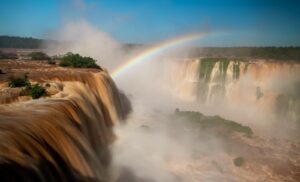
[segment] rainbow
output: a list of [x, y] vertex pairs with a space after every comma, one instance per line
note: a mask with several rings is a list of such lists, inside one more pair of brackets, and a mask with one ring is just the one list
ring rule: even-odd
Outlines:
[[163, 42], [148, 49], [133, 57], [128, 60], [122, 65], [120, 66], [112, 72], [112, 78], [116, 78], [131, 68], [140, 63], [144, 61], [149, 60], [160, 54], [165, 51], [176, 47], [189, 42], [197, 40], [204, 37], [207, 33], [194, 33], [196, 34], [191, 34], [179, 37]]

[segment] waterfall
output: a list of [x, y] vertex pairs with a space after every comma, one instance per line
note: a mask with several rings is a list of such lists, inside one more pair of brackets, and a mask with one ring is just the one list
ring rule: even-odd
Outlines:
[[200, 63], [200, 61], [196, 59], [197, 60], [185, 60], [182, 62], [176, 62], [171, 65], [169, 69], [171, 70], [167, 75], [167, 82], [169, 83], [170, 87], [172, 90], [172, 94], [177, 96], [184, 100], [189, 101], [195, 100], [197, 97], [197, 87], [199, 79], [199, 72], [197, 71], [199, 67]]
[[215, 89], [218, 83], [218, 80], [220, 76], [220, 62], [217, 62], [214, 66], [211, 73], [209, 77], [210, 77], [208, 84], [208, 93], [206, 97], [206, 103], [208, 103], [216, 98], [213, 97], [216, 95], [213, 95], [212, 90]]
[[[230, 104], [238, 104], [242, 103], [248, 105], [252, 105], [263, 110], [270, 112], [276, 112], [278, 106], [277, 102], [281, 102], [285, 108], [291, 108], [285, 113], [294, 113], [289, 115], [289, 116], [298, 120], [299, 116], [296, 111], [299, 107], [299, 89], [294, 92], [293, 96], [289, 96], [286, 93], [287, 90], [295, 89], [293, 88], [295, 84], [300, 83], [299, 77], [300, 73], [300, 64], [295, 62], [288, 62], [256, 60], [232, 60], [225, 58], [203, 58], [200, 60], [176, 61], [176, 67], [171, 70], [172, 74], [169, 80], [173, 79], [170, 87], [171, 89], [176, 91], [174, 95], [183, 98], [190, 98], [186, 101], [193, 102], [199, 102], [207, 105], [222, 102], [230, 102]], [[279, 99], [280, 95], [288, 96], [291, 99]], [[190, 75], [192, 75], [194, 84], [188, 79]], [[191, 73], [191, 71], [195, 71], [197, 73]], [[168, 68], [166, 71], [169, 72]]]
[[129, 101], [117, 88], [107, 72], [91, 73], [78, 71], [65, 73], [52, 71], [54, 72], [46, 74], [38, 73], [36, 78], [33, 72], [34, 81], [45, 82], [53, 86], [60, 85], [60, 92], [46, 99], [31, 100], [24, 102], [18, 102], [18, 100], [9, 104], [0, 105], [0, 156], [1, 178], [4, 181], [10, 181], [14, 179], [18, 181], [26, 180], [33, 181], [109, 181], [108, 168], [110, 161], [110, 155], [108, 147], [115, 137], [112, 131], [112, 126], [116, 123], [121, 121], [125, 118], [129, 111], [130, 107]]

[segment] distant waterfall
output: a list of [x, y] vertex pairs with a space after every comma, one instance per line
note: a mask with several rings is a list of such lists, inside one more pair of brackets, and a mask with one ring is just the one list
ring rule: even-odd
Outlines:
[[[174, 89], [172, 93], [184, 100], [192, 101], [196, 99], [197, 97], [197, 93], [198, 87], [197, 89], [199, 78], [199, 74], [198, 70], [200, 65], [198, 60], [188, 61], [190, 60], [186, 60], [182, 62], [177, 64], [171, 65], [169, 72], [167, 81], [168, 81], [171, 86], [171, 89]], [[176, 87], [172, 86], [176, 85]]]
[[[171, 93], [176, 96], [184, 100], [192, 102], [198, 102], [204, 104], [213, 104], [221, 102], [227, 102], [239, 104], [240, 103], [253, 105], [267, 111], [277, 112], [276, 111], [280, 105], [285, 104], [284, 108], [290, 108], [290, 112], [294, 113], [289, 115], [299, 121], [299, 114], [295, 114], [295, 107], [299, 110], [300, 96], [300, 90], [299, 86], [300, 80], [300, 64], [291, 62], [277, 62], [273, 61], [268, 62], [260, 60], [232, 60], [224, 58], [204, 58], [202, 59], [186, 60], [182, 61], [178, 60], [171, 63], [172, 66], [166, 70], [169, 82]], [[291, 94], [286, 92], [294, 92]]]

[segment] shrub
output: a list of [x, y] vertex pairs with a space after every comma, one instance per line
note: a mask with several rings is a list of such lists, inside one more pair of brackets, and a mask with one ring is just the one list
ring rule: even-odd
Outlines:
[[66, 55], [62, 57], [60, 64], [60, 66], [66, 67], [81, 68], [95, 68], [102, 69], [96, 64], [96, 60], [92, 59], [94, 58], [87, 57], [83, 57], [78, 54], [68, 53]]
[[30, 85], [30, 83], [29, 83], [27, 74], [22, 75], [20, 78], [14, 78], [10, 80], [9, 85], [9, 86], [13, 88], [16, 87], [22, 87]]
[[253, 133], [252, 129], [250, 127], [242, 125], [236, 122], [229, 120], [224, 119], [219, 116], [206, 116], [199, 112], [187, 111], [179, 111], [179, 109], [175, 111], [174, 116], [178, 119], [191, 123], [193, 123], [201, 129], [219, 128], [230, 133], [231, 132], [236, 132], [244, 134], [244, 136], [248, 137], [252, 137]]
[[37, 99], [44, 95], [46, 91], [41, 85], [37, 84], [36, 84], [32, 86], [30, 92], [29, 91], [30, 96], [34, 99]]
[[51, 59], [48, 55], [43, 52], [33, 52], [28, 55], [30, 56], [32, 60], [51, 60]]
[[238, 157], [234, 159], [233, 162], [235, 166], [240, 167], [244, 165], [245, 161], [243, 157]]
[[50, 59], [50, 60], [47, 61], [47, 63], [51, 65], [55, 65], [56, 63], [56, 62]]

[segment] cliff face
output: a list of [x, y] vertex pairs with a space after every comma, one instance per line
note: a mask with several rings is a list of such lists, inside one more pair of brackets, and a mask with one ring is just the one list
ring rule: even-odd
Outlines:
[[173, 63], [167, 71], [167, 81], [174, 95], [178, 96], [183, 100], [205, 104], [214, 104], [222, 102], [233, 104], [244, 104], [254, 106], [268, 112], [277, 112], [284, 108], [288, 110], [289, 116], [297, 120], [300, 118], [295, 111], [300, 109], [299, 83], [300, 67], [300, 63], [268, 61], [260, 60], [234, 60], [218, 58], [207, 58], [205, 59], [184, 60]]
[[[37, 100], [30, 100], [27, 98], [16, 95], [5, 104], [0, 105], [0, 171], [1, 178], [5, 181], [14, 179], [18, 181], [28, 180], [37, 181], [107, 181], [109, 178], [107, 170], [110, 160], [110, 154], [108, 150], [108, 145], [113, 141], [114, 137], [112, 130], [112, 126], [117, 122], [122, 121], [130, 111], [130, 103], [124, 94], [120, 93], [108, 73], [104, 71], [67, 69], [50, 66], [46, 66], [30, 68], [30, 62], [25, 69], [14, 66], [14, 70], [7, 68], [6, 70], [7, 74], [24, 70], [29, 73], [29, 78], [30, 82], [37, 82], [48, 86], [47, 90], [48, 96]], [[8, 93], [9, 89], [5, 88], [5, 79], [2, 79], [2, 86]]]

